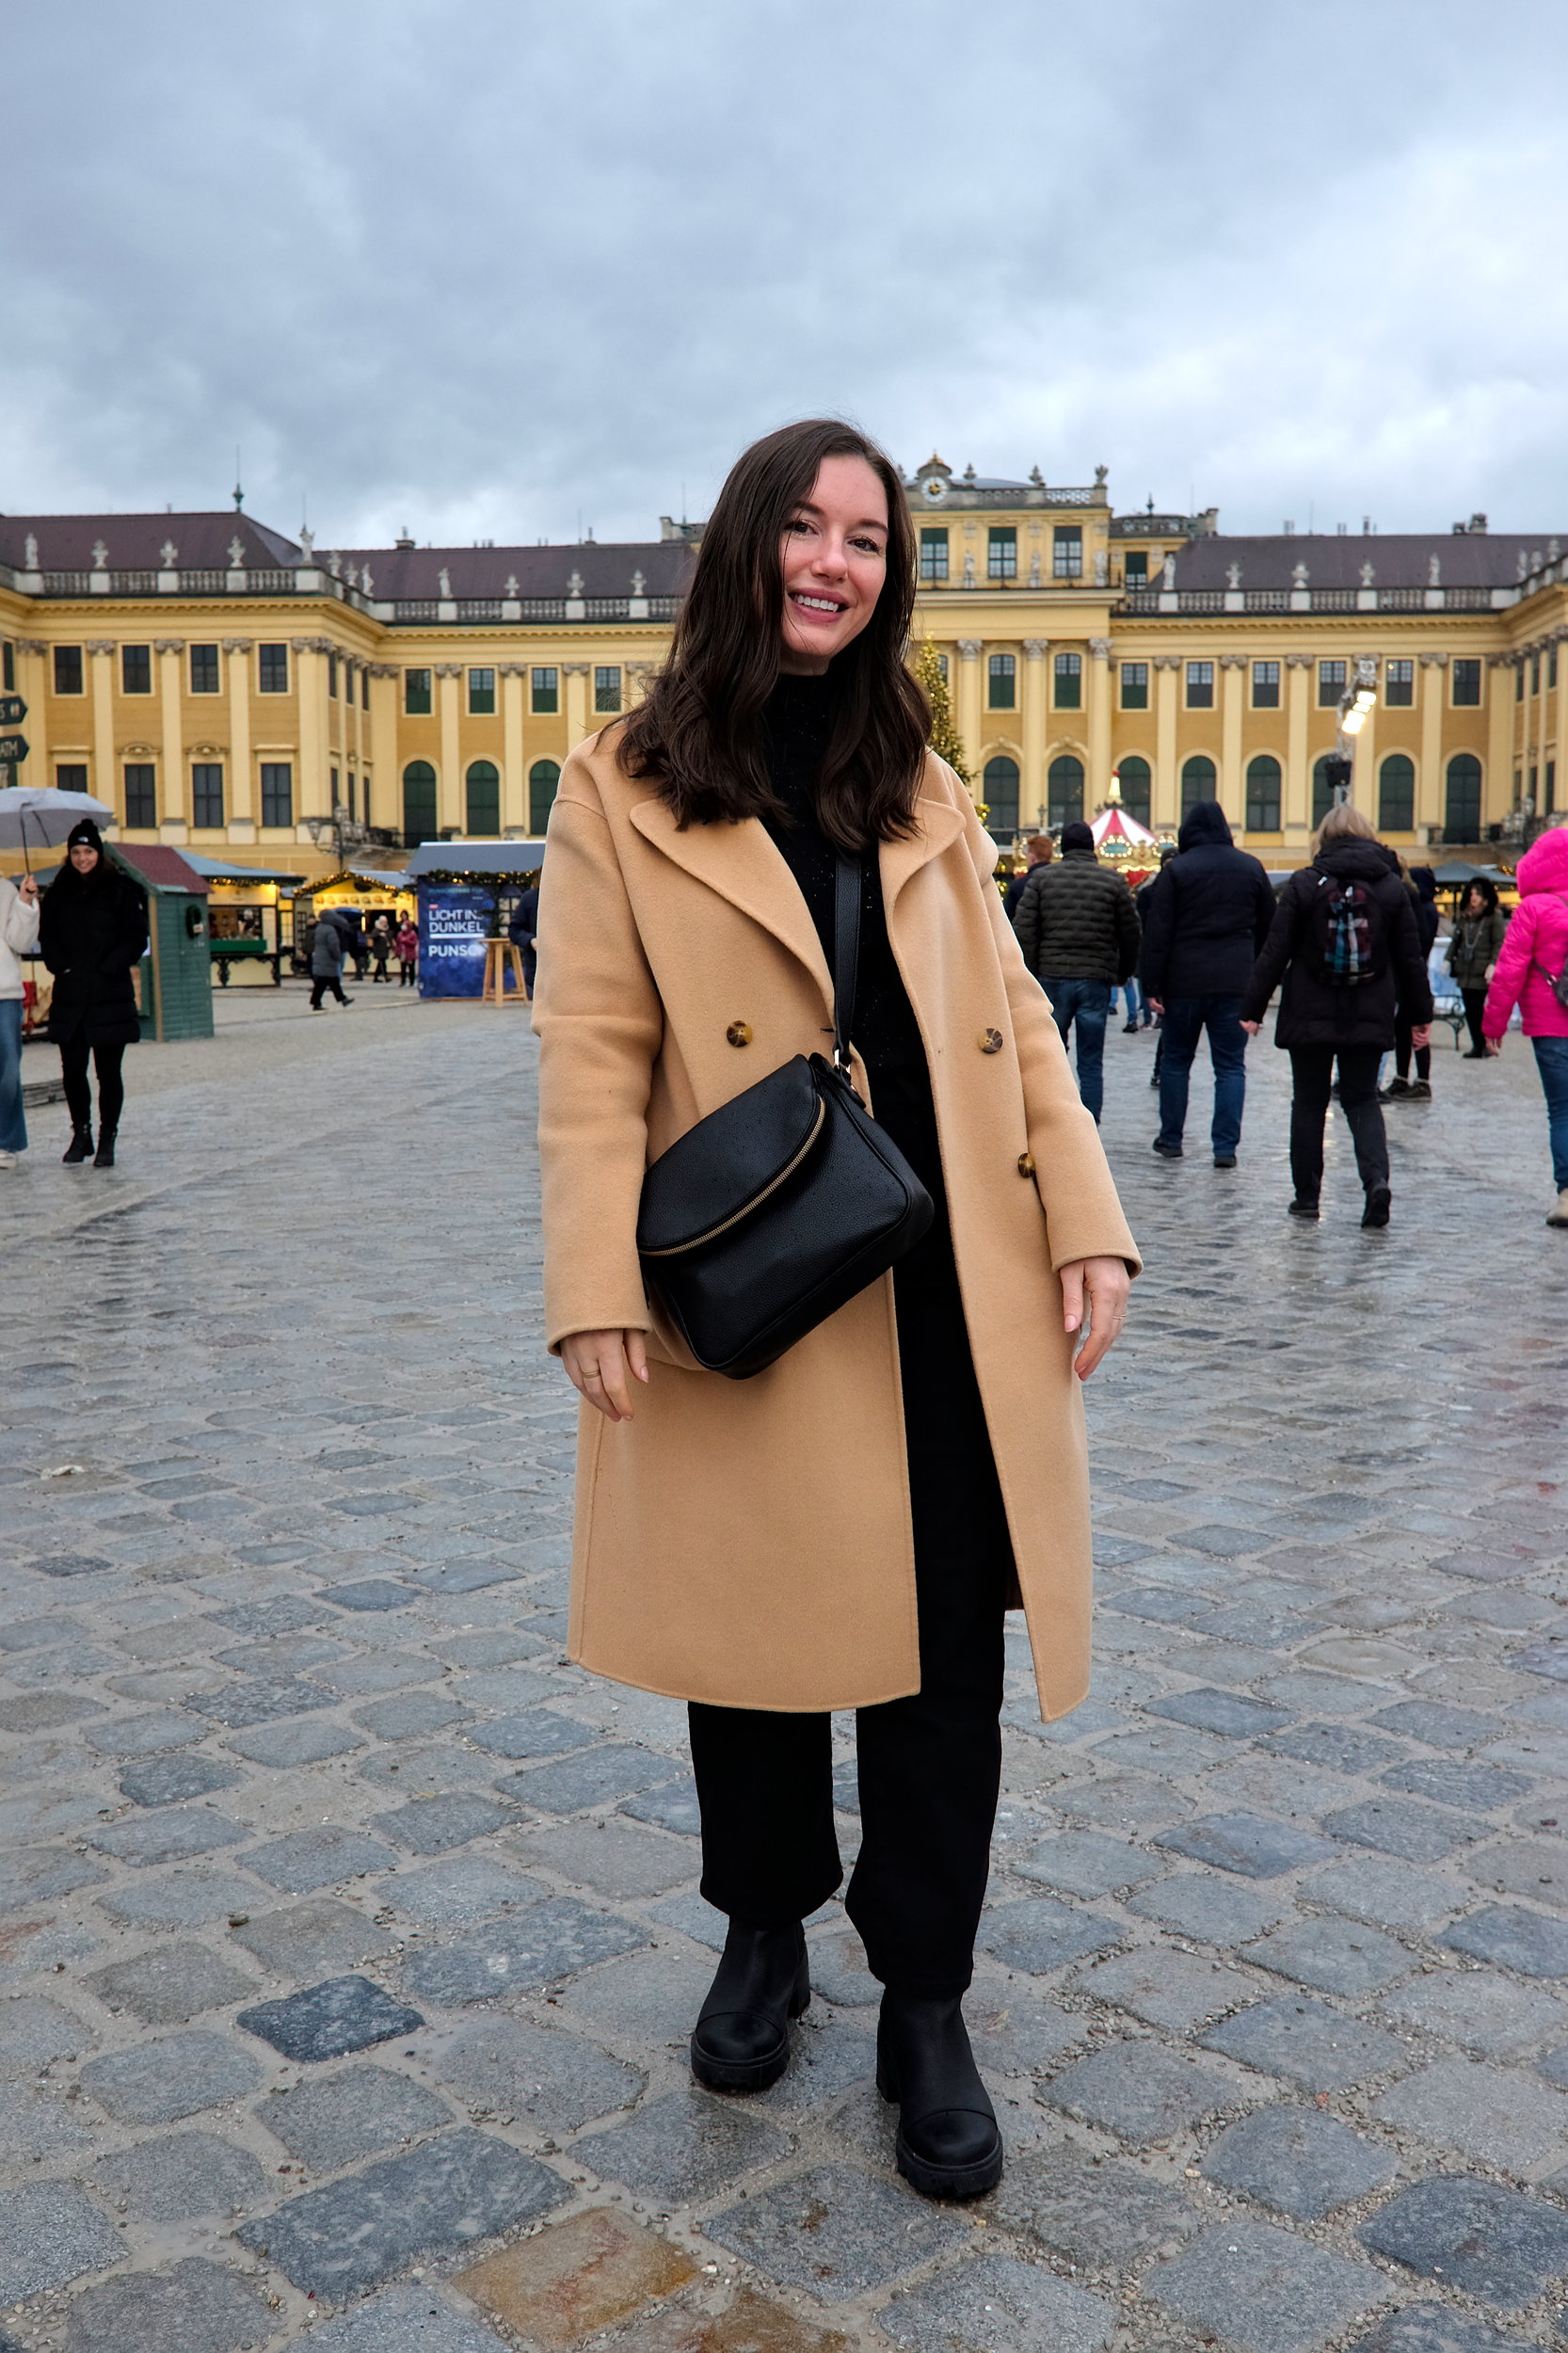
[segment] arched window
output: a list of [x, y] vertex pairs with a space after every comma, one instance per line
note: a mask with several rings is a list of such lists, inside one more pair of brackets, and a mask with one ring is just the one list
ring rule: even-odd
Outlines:
[[1122, 804], [1128, 814], [1146, 825], [1151, 824], [1152, 780], [1149, 762], [1140, 755], [1128, 755], [1119, 762], [1117, 774]]
[[1194, 755], [1184, 763], [1181, 773], [1181, 813], [1184, 817], [1199, 802], [1217, 798], [1217, 774], [1214, 760], [1207, 755]]
[[984, 772], [982, 796], [988, 809], [987, 827], [993, 838], [1000, 841], [1008, 840], [1017, 832], [1019, 813], [1019, 767], [1014, 760], [1006, 756], [998, 756], [986, 762]]
[[1447, 841], [1472, 843], [1480, 841], [1481, 830], [1481, 770], [1480, 760], [1472, 754], [1463, 752], [1450, 760], [1448, 767], [1444, 837]]
[[1281, 765], [1273, 755], [1256, 756], [1249, 764], [1246, 773], [1245, 824], [1248, 831], [1277, 832], [1281, 828]]
[[1414, 829], [1416, 773], [1413, 760], [1407, 755], [1396, 754], [1386, 758], [1381, 765], [1378, 824], [1380, 832], [1406, 832]]
[[1048, 824], [1051, 831], [1059, 833], [1064, 824], [1083, 819], [1084, 769], [1081, 761], [1074, 755], [1061, 755], [1049, 764], [1048, 778]]
[[1311, 822], [1314, 828], [1318, 827], [1334, 805], [1335, 788], [1327, 770], [1328, 755], [1322, 755], [1315, 763], [1313, 772]]
[[531, 834], [541, 837], [545, 834], [559, 782], [560, 769], [558, 764], [549, 760], [542, 760], [534, 763], [529, 772], [529, 822]]
[[500, 832], [500, 777], [495, 764], [488, 760], [476, 760], [469, 766], [466, 778], [466, 830], [469, 836], [494, 837]]
[[437, 781], [434, 767], [425, 760], [413, 760], [406, 766], [403, 777], [403, 805], [405, 846], [412, 848], [437, 836]]

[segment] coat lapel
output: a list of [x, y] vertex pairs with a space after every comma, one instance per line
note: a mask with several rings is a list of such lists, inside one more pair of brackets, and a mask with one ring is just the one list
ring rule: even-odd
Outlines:
[[693, 824], [680, 830], [668, 806], [656, 795], [632, 804], [630, 820], [642, 836], [688, 873], [727, 900], [775, 936], [811, 971], [828, 1006], [832, 1000], [831, 976], [810, 914], [788, 865], [757, 818], [734, 824]]
[[881, 844], [879, 857], [885, 906], [889, 921], [899, 894], [912, 875], [925, 864], [944, 853], [965, 832], [966, 817], [949, 798], [923, 792], [917, 803], [918, 828], [913, 835]]

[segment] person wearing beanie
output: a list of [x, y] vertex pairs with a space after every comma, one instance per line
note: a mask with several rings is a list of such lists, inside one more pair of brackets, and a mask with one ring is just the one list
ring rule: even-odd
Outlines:
[[1136, 968], [1142, 926], [1132, 894], [1121, 876], [1099, 864], [1090, 825], [1078, 820], [1063, 827], [1057, 858], [1032, 870], [1016, 909], [1015, 927], [1025, 962], [1044, 988], [1064, 1044], [1076, 1023], [1078, 1080], [1081, 1101], [1098, 1124], [1103, 1103], [1103, 1050], [1112, 986], [1125, 984]]
[[[140, 1025], [133, 973], [149, 945], [147, 901], [141, 887], [107, 857], [96, 824], [85, 818], [68, 835], [67, 856], [43, 898], [39, 948], [54, 980], [47, 1035], [60, 1048], [64, 1091], [72, 1124], [72, 1140], [62, 1159], [68, 1163], [113, 1167], [116, 1139], [123, 1100], [121, 1064], [125, 1045], [140, 1038]], [[89, 1058], [98, 1080], [99, 1144], [93, 1149]]]

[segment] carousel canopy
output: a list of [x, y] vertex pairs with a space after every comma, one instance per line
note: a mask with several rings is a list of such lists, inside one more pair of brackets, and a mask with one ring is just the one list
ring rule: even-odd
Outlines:
[[1119, 800], [1112, 800], [1091, 822], [1091, 830], [1096, 851], [1128, 852], [1154, 846], [1158, 839], [1150, 830], [1130, 815]]

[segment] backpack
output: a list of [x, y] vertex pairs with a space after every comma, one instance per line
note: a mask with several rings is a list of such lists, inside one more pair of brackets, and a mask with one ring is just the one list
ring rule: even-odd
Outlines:
[[1384, 912], [1371, 889], [1363, 882], [1322, 876], [1310, 905], [1312, 936], [1322, 977], [1334, 988], [1352, 988], [1380, 978], [1386, 966]]

